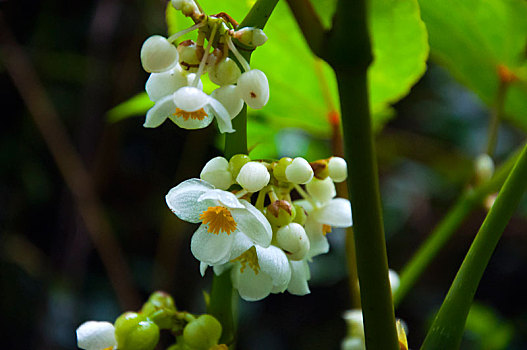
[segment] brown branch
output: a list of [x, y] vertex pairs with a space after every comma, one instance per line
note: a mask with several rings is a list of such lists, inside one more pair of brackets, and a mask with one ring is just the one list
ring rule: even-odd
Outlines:
[[314, 54], [322, 58], [322, 47], [325, 35], [325, 31], [321, 21], [313, 6], [309, 0], [286, 0], [296, 21], [300, 28], [307, 43]]
[[95, 192], [92, 180], [73, 145], [54, 107], [48, 98], [27, 55], [16, 41], [4, 19], [3, 15], [0, 11], [0, 46], [4, 63], [7, 70], [26, 105], [36, 125], [43, 137], [78, 207], [79, 212], [104, 265], [120, 304], [125, 309], [136, 309], [139, 305], [139, 297], [133, 286], [132, 277], [121, 251], [120, 247], [104, 214], [98, 197]]

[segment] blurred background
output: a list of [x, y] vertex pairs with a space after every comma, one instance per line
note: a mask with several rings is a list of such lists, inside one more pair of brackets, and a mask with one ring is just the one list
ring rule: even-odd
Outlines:
[[[114, 320], [122, 311], [138, 309], [152, 291], [163, 290], [172, 294], [179, 309], [198, 313], [206, 311], [202, 291], [210, 289], [211, 271], [203, 279], [199, 273], [199, 264], [190, 253], [190, 237], [196, 226], [178, 220], [168, 209], [163, 198], [168, 190], [183, 180], [197, 176], [207, 160], [223, 151], [214, 127], [190, 132], [167, 122], [157, 129], [142, 128], [144, 112], [149, 105], [142, 93], [148, 75], [141, 68], [139, 57], [140, 45], [150, 34], [166, 34], [165, 1], [109, 0], [78, 2], [54, 0], [0, 0], [0, 98], [3, 108], [0, 141], [0, 303], [2, 347], [12, 349], [76, 349], [75, 329], [86, 320]], [[398, 272], [473, 179], [473, 160], [485, 150], [491, 110], [480, 98], [455, 80], [449, 70], [433, 61], [426, 61], [426, 71], [406, 96], [376, 118], [377, 146], [388, 255], [391, 268]], [[335, 230], [328, 235], [332, 250], [312, 263], [311, 295], [300, 297], [287, 294], [272, 295], [261, 302], [239, 302], [239, 349], [338, 349], [347, 329], [341, 314], [350, 307], [343, 231]], [[265, 66], [270, 79], [271, 100], [282, 93], [290, 102], [286, 108], [277, 103], [250, 115], [249, 135], [254, 157], [304, 156], [310, 160], [332, 155], [331, 125], [327, 118], [332, 103], [323, 91], [336, 89], [325, 66], [302, 72], [284, 72], [279, 57], [304, 62], [307, 49], [282, 2], [269, 22], [290, 26], [280, 34], [296, 46], [287, 53], [273, 46], [273, 36], [269, 34], [268, 50], [280, 56], [273, 62], [278, 73], [268, 73], [274, 67]], [[523, 283], [527, 274], [527, 202], [526, 198], [509, 224], [483, 278], [469, 319], [462, 349], [527, 349], [527, 283]], [[398, 308], [395, 315], [407, 322], [410, 348], [418, 347], [486, 213], [483, 208], [473, 211]], [[522, 144], [525, 136], [517, 124], [501, 123], [494, 160], [498, 165]], [[289, 86], [303, 84], [308, 78], [315, 90], [302, 95]], [[225, 9], [240, 22], [248, 4]], [[263, 65], [267, 45], [254, 54], [254, 66]], [[135, 96], [135, 102], [115, 111], [114, 107]], [[304, 126], [289, 120], [294, 118], [308, 120]], [[272, 146], [261, 145], [258, 137], [263, 138]], [[314, 117], [301, 112], [309, 107]], [[311, 93], [320, 99], [307, 100]]]

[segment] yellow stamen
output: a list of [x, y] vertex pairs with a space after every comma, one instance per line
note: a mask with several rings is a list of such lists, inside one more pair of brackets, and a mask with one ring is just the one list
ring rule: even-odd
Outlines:
[[183, 110], [179, 108], [176, 108], [176, 110], [173, 114], [173, 116], [178, 117], [182, 117], [186, 122], [189, 118], [192, 119], [201, 121], [208, 115], [203, 108], [200, 109], [196, 111], [190, 112]]
[[260, 270], [256, 248], [257, 247], [253, 246], [239, 256], [231, 261], [232, 262], [240, 261], [241, 265], [240, 271], [242, 274], [247, 266], [247, 265], [253, 270], [255, 274], [258, 274]]
[[399, 346], [400, 350], [408, 350], [408, 345], [405, 331], [400, 320], [397, 320], [396, 325], [399, 343]]
[[325, 236], [326, 234], [331, 232], [332, 230], [331, 226], [326, 224], [323, 224], [322, 231], [323, 235]]
[[114, 347], [108, 347], [104, 349], [102, 350], [113, 350]]
[[236, 230], [237, 225], [230, 212], [227, 208], [220, 206], [210, 207], [200, 215], [200, 219], [203, 224], [208, 224], [208, 229], [206, 230], [210, 233], [219, 234], [221, 230], [225, 232], [229, 235]]

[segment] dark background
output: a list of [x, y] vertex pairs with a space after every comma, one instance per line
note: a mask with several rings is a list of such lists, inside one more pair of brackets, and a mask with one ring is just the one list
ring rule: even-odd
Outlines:
[[[106, 111], [143, 90], [147, 75], [140, 67], [139, 50], [146, 36], [164, 32], [164, 2], [111, 0], [91, 1], [0, 1], [4, 36], [9, 30], [30, 59], [30, 63], [89, 174], [105, 218], [133, 277], [132, 302], [118, 299], [75, 200], [45, 141], [4, 63], [5, 47], [0, 48], [0, 100], [2, 105], [0, 135], [0, 305], [3, 349], [75, 349], [75, 328], [87, 319], [113, 321], [121, 312], [141, 306], [133, 301], [134, 292], [143, 302], [153, 290], [161, 289], [171, 293], [180, 309], [204, 313], [203, 289], [210, 289], [211, 272], [201, 279], [198, 262], [190, 255], [189, 242], [195, 226], [180, 221], [165, 207], [164, 194], [183, 179], [198, 176], [203, 163], [221, 151], [214, 147], [214, 128], [190, 132], [167, 123], [156, 129], [143, 129], [143, 118], [131, 118], [112, 124], [106, 123]], [[377, 137], [377, 145], [390, 267], [399, 271], [471, 179], [473, 159], [484, 150], [489, 112], [477, 97], [456, 83], [444, 70], [430, 63], [426, 74], [409, 95], [395, 106], [397, 115]], [[330, 235], [332, 251], [313, 262], [310, 296], [273, 295], [260, 302], [240, 302], [239, 349], [337, 349], [347, 329], [341, 315], [350, 306], [343, 245], [343, 233], [335, 229]], [[478, 315], [466, 335], [462, 349], [526, 349], [527, 315], [526, 303], [527, 243], [525, 232], [527, 204], [524, 200], [505, 232], [475, 298], [489, 318]], [[472, 213], [396, 312], [409, 325], [409, 347], [417, 348], [486, 212], [482, 209]], [[496, 159], [498, 163], [521, 144], [524, 135], [506, 124], [500, 130]], [[489, 338], [498, 336], [504, 337], [503, 346], [494, 345]], [[22, 88], [30, 97], [35, 90], [29, 82]], [[125, 269], [115, 273], [117, 284], [127, 274]]]

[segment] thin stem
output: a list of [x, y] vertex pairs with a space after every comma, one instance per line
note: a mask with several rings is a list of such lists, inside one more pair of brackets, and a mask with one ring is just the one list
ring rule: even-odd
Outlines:
[[499, 125], [504, 111], [505, 99], [509, 85], [508, 81], [500, 80], [496, 97], [496, 103], [494, 108], [492, 111], [490, 123], [489, 127], [487, 149], [486, 153], [492, 157], [496, 147], [498, 135]]
[[299, 26], [305, 39], [311, 50], [316, 55], [320, 57], [325, 33], [321, 20], [309, 0], [286, 0], [289, 6], [297, 23]]
[[249, 64], [246, 59], [242, 56], [233, 43], [231, 37], [227, 35], [226, 41], [228, 46], [230, 50], [234, 55], [242, 67], [243, 71], [248, 71], [251, 69]]
[[526, 144], [519, 158], [499, 193], [497, 198], [485, 219], [464, 260], [436, 317], [424, 342], [421, 349], [455, 349], [459, 348], [467, 316], [477, 288], [489, 261], [500, 238], [508, 222], [514, 213], [527, 186], [527, 146]]
[[197, 87], [199, 82], [208, 58], [209, 56], [211, 47], [214, 40], [215, 35], [217, 31], [217, 25], [215, 24], [212, 29], [210, 36], [208, 40], [208, 44], [205, 50], [205, 52], [200, 63], [198, 70], [192, 82], [191, 86], [196, 87]]
[[518, 156], [518, 152], [515, 152], [496, 172], [494, 176], [488, 181], [475, 188], [465, 191], [451, 208], [447, 214], [435, 228], [427, 239], [403, 269], [400, 275], [400, 285], [394, 296], [394, 304], [398, 306], [415, 284], [422, 274], [466, 218], [474, 209], [481, 205], [486, 196], [498, 190], [505, 180], [513, 166]]
[[307, 200], [313, 207], [316, 207], [316, 203], [313, 199], [300, 185], [296, 184], [294, 184], [294, 187], [297, 192], [301, 195], [303, 199]]
[[204, 21], [201, 22], [196, 24], [188, 28], [178, 32], [170, 36], [167, 40], [171, 43], [172, 43], [180, 37], [201, 27], [205, 25], [207, 23]]

